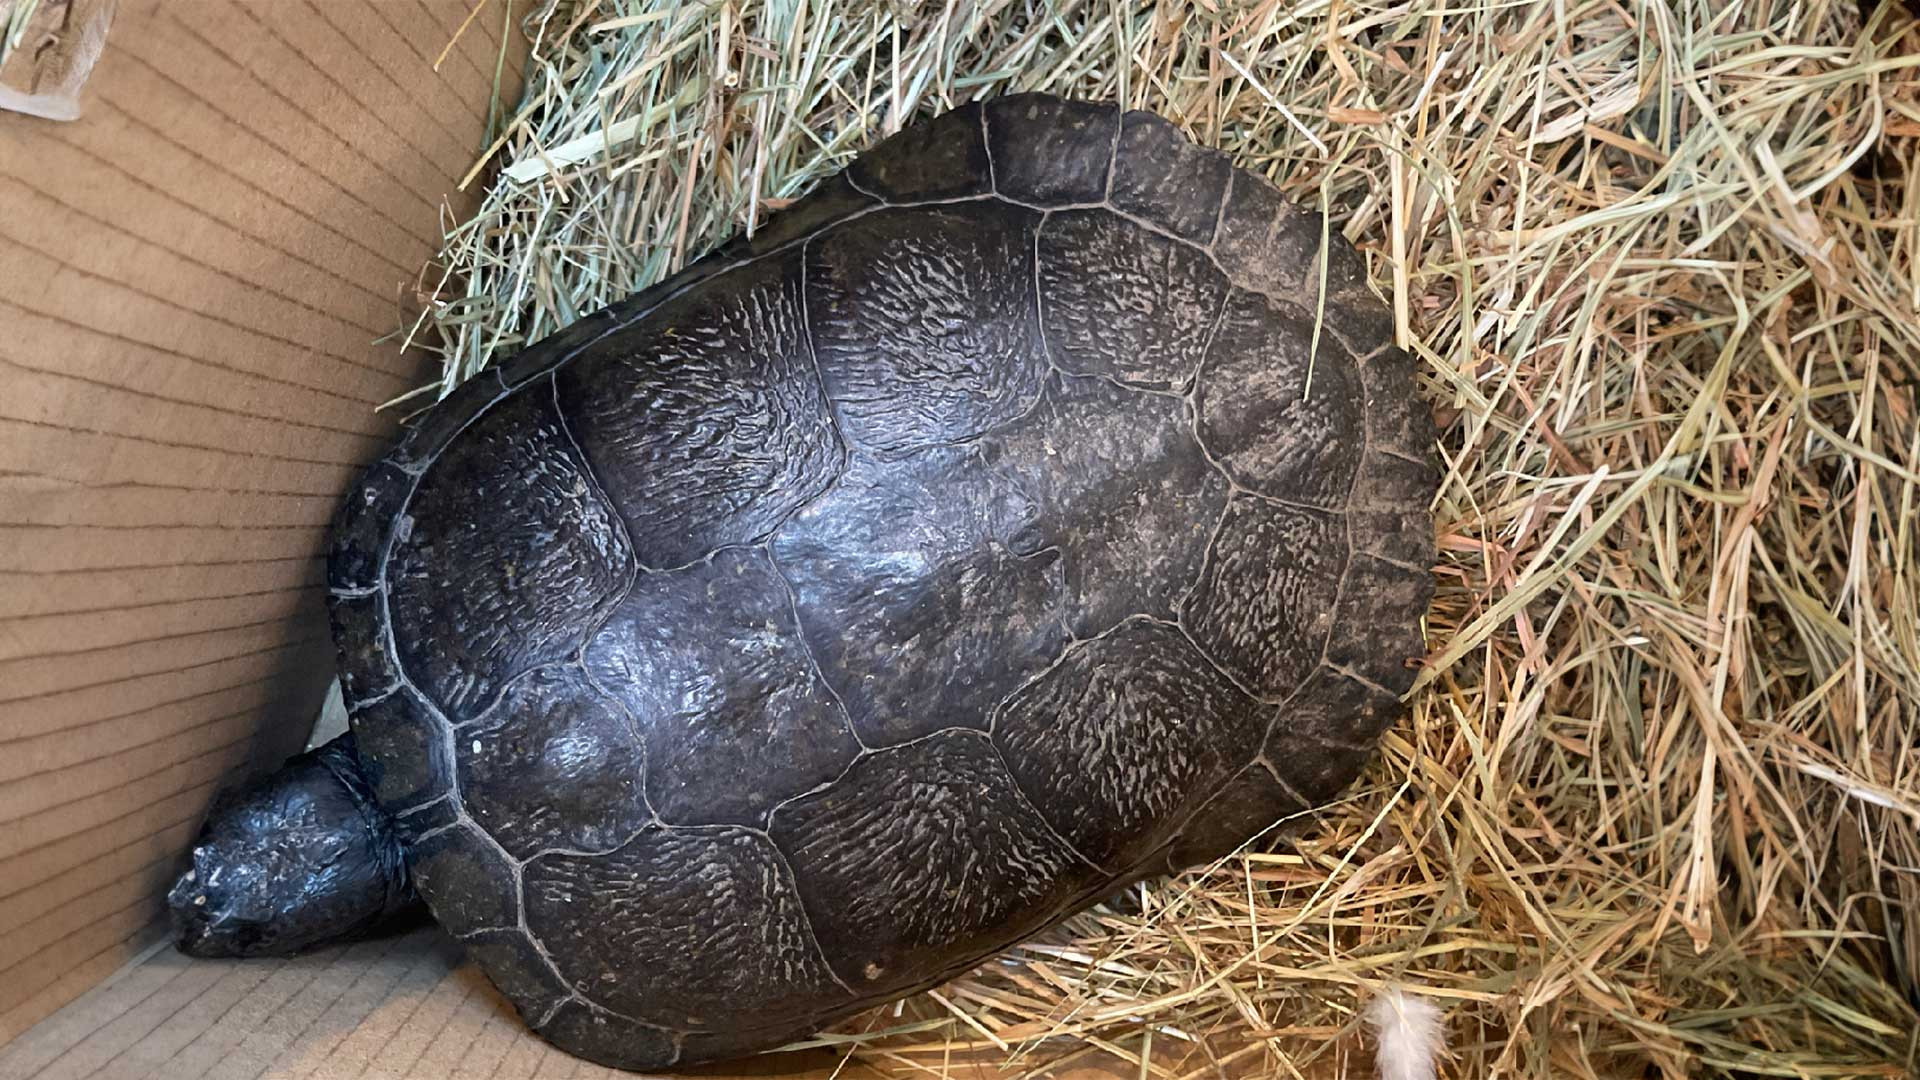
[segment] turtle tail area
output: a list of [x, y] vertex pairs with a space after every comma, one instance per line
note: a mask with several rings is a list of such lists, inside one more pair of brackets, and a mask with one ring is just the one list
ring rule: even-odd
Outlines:
[[362, 771], [351, 734], [288, 761], [280, 770], [218, 797], [192, 849], [192, 862], [167, 895], [176, 946], [186, 954], [203, 957], [283, 956], [330, 942], [358, 938], [393, 926], [417, 914], [421, 907], [408, 879], [393, 820], [376, 804]]

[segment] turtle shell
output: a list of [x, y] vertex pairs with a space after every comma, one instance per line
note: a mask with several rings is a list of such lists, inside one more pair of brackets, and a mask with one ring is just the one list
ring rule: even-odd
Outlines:
[[1272, 823], [1330, 799], [1357, 774], [1410, 684], [1431, 582], [1432, 424], [1355, 254], [1336, 234], [1322, 256], [1323, 221], [1150, 113], [1025, 94], [962, 107], [888, 138], [752, 236], [732, 241], [662, 284], [578, 322], [464, 386], [421, 417], [346, 500], [330, 561], [330, 607], [353, 726], [382, 803], [400, 820], [417, 889], [534, 1028], [565, 1050], [613, 1066], [648, 1069], [765, 1049], [950, 976], [1141, 877], [1222, 855]]

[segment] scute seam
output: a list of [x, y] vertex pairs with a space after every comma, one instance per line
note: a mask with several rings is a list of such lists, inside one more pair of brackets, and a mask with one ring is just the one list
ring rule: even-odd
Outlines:
[[[1208, 356], [1203, 352], [1191, 389], [1183, 398], [1188, 402], [1187, 425], [1191, 436], [1209, 466], [1225, 480], [1229, 487], [1229, 502], [1233, 496], [1245, 496], [1276, 505], [1313, 513], [1347, 515], [1351, 505], [1351, 495], [1355, 481], [1350, 481], [1348, 495], [1339, 505], [1323, 505], [1256, 492], [1241, 485], [1214, 454], [1199, 431], [1200, 409], [1198, 398], [1200, 386], [1200, 374], [1204, 371]], [[1363, 411], [1362, 434], [1366, 437], [1366, 419]], [[1275, 302], [1262, 294], [1253, 292], [1271, 302]], [[1357, 466], [1354, 475], [1357, 481], [1359, 470]]]
[[[800, 616], [797, 593], [790, 579], [774, 555], [770, 537], [759, 546], [775, 576], [781, 583], [789, 603], [789, 612], [793, 620], [795, 636], [811, 671], [833, 701], [847, 730], [861, 750], [854, 758], [855, 763], [874, 749], [868, 745], [851, 719], [851, 714], [839, 692], [826, 677], [808, 639]], [[770, 825], [772, 813], [780, 804], [775, 804], [762, 817], [763, 823]], [[836, 478], [827, 491], [838, 485], [840, 478]]]
[[1213, 230], [1204, 249], [1210, 257], [1214, 255], [1214, 248], [1220, 238], [1220, 231], [1224, 221], [1225, 210], [1230, 200], [1234, 184], [1241, 170], [1236, 167], [1230, 167], [1216, 211]]
[[1183, 394], [1195, 414], [1196, 434], [1197, 438], [1197, 396], [1201, 371], [1217, 339], [1219, 329], [1223, 323], [1235, 286], [1229, 281], [1226, 289], [1222, 291], [1220, 302], [1187, 383], [1187, 391]]
[[1113, 110], [1114, 132], [1110, 147], [1105, 184], [1102, 197], [1104, 202], [1111, 203], [1113, 189], [1117, 168], [1117, 161], [1119, 146], [1124, 130], [1124, 122], [1127, 110], [1116, 101], [1107, 106]]
[[[1050, 373], [1062, 375], [1067, 374], [1054, 359], [1047, 336], [1046, 307], [1041, 279], [1041, 235], [1054, 213], [1050, 210], [1042, 212], [1038, 221], [1033, 224], [1031, 240], [1031, 269], [1033, 300], [1035, 315], [1035, 334], [1041, 355]], [[1043, 385], [1034, 407], [1045, 398], [1047, 388]], [[1031, 408], [1022, 413], [1022, 417], [1031, 412]]]
[[[418, 463], [418, 469], [403, 468], [394, 460], [395, 454], [391, 451], [367, 469], [367, 476], [383, 465], [392, 465], [395, 470], [408, 478], [407, 492], [397, 503], [381, 536], [374, 585], [367, 588], [380, 593], [382, 618], [390, 624], [390, 611], [387, 605], [388, 582], [387, 571], [399, 530], [391, 524], [405, 517], [425, 473], [456, 440], [514, 391], [506, 389], [478, 410], [460, 426], [447, 434], [444, 442]], [[396, 670], [401, 670], [397, 652], [390, 652]]]
[[567, 996], [557, 999], [541, 1016], [538, 1020], [529, 1025], [534, 1031], [538, 1031], [546, 1027], [561, 1008], [569, 1002], [579, 1000], [578, 995], [570, 992]]
[[[801, 324], [805, 346], [830, 426], [841, 450], [839, 475], [844, 475], [849, 459], [855, 448], [841, 426], [840, 418], [820, 364], [811, 317], [809, 267], [810, 245], [815, 236], [810, 235], [800, 240], [799, 259], [799, 289]], [[769, 530], [764, 540], [769, 538], [802, 508], [818, 500], [837, 483], [838, 475], [820, 491], [790, 510]]]
[[[1261, 832], [1240, 842], [1233, 850], [1209, 862], [1208, 865], [1217, 865], [1256, 839], [1273, 831], [1274, 827], [1300, 814], [1311, 813], [1314, 808], [1312, 801], [1306, 799], [1281, 777], [1268, 759], [1264, 757], [1265, 749], [1263, 744], [1262, 751], [1220, 786], [1223, 791], [1236, 781], [1257, 770], [1264, 770], [1279, 788], [1302, 806], [1304, 810], [1278, 818]], [[1187, 816], [1175, 836], [1179, 836], [1213, 800], [1209, 798]]]
[[[1420, 466], [1430, 466], [1434, 463], [1429, 459], [1423, 459], [1389, 446], [1368, 446], [1373, 451], [1404, 462]], [[1371, 432], [1369, 428], [1369, 438], [1371, 441]], [[1366, 404], [1363, 399], [1363, 410]]]
[[770, 836], [773, 818], [785, 807], [804, 798], [823, 792], [845, 779], [861, 762], [874, 755], [888, 753], [917, 745], [945, 734], [956, 732], [973, 732], [977, 734], [986, 734], [978, 729], [955, 725], [941, 728], [888, 746], [864, 750], [858, 754], [835, 776], [812, 787], [781, 800], [769, 809], [766, 816]]
[[[857, 193], [875, 202], [877, 208], [891, 205], [888, 200], [874, 192], [861, 186], [853, 176], [850, 168], [842, 170], [839, 175]], [[860, 215], [857, 213], [846, 218], [840, 219], [825, 227], [831, 228]], [[803, 244], [812, 239], [818, 232], [799, 238], [796, 242]]]
[[[1137, 613], [1124, 616], [1113, 625], [1088, 638], [1071, 638], [1061, 651], [1047, 666], [1005, 695], [989, 712], [989, 726], [984, 733], [1016, 790], [1047, 827], [1050, 833], [1084, 862], [1110, 877], [1119, 873], [1101, 865], [1084, 854], [1059, 831], [1037, 801], [1021, 786], [1018, 776], [1011, 768], [995, 735], [999, 719], [1014, 699], [1033, 687], [1058, 668], [1077, 650], [1108, 638], [1136, 620], [1152, 624], [1175, 627], [1191, 645], [1192, 639], [1177, 622], [1160, 619], [1147, 613]], [[1218, 665], [1201, 650], [1201, 656], [1218, 670]], [[1245, 692], [1236, 682], [1235, 689]]]
[[553, 961], [544, 944], [527, 929], [521, 866], [483, 827], [468, 814], [459, 788], [457, 768], [452, 765], [457, 759], [458, 748], [451, 725], [438, 704], [421, 692], [408, 675], [393, 639], [393, 623], [390, 610], [390, 596], [383, 592], [380, 605], [386, 647], [397, 675], [408, 691], [416, 697], [437, 726], [436, 734], [444, 744], [448, 766], [454, 772], [440, 778], [446, 787], [445, 797], [452, 803], [455, 819], [447, 825], [430, 831], [414, 841], [415, 845], [427, 838], [464, 824], [496, 849], [512, 871], [512, 881], [519, 925], [527, 938], [560, 985], [570, 985]]
[[769, 832], [763, 829], [756, 831], [765, 838], [768, 846], [778, 860], [780, 870], [783, 875], [782, 885], [790, 891], [792, 903], [798, 908], [800, 925], [805, 929], [809, 941], [822, 968], [834, 982], [852, 998], [858, 999], [859, 993], [843, 979], [827, 955], [819, 937], [811, 911], [806, 903], [798, 881], [798, 877], [787, 854]]
[[[1027, 209], [1041, 210], [1041, 218], [1034, 226], [1032, 252], [1034, 279], [1034, 298], [1040, 347], [1049, 370], [1062, 378], [1102, 380], [1120, 389], [1139, 394], [1190, 400], [1215, 333], [1223, 320], [1227, 301], [1234, 288], [1230, 280], [1225, 281], [1220, 307], [1216, 312], [1194, 367], [1179, 383], [1168, 389], [1132, 385], [1108, 372], [1073, 372], [1061, 367], [1054, 358], [1046, 335], [1045, 304], [1041, 281], [1041, 233], [1055, 213], [1066, 210], [1100, 210], [1126, 223], [1155, 233], [1163, 238], [1195, 246], [1172, 235], [1153, 228], [1150, 224], [1126, 214], [1110, 204], [1087, 204], [1045, 209], [1003, 198], [1004, 202]], [[989, 431], [1010, 425], [1030, 414], [1032, 407], [1018, 417], [1009, 420]], [[981, 437], [976, 435], [955, 442], [962, 443]]]
[[[1354, 493], [1357, 489], [1364, 466], [1365, 454], [1371, 448], [1373, 436], [1372, 415], [1364, 388], [1359, 395], [1362, 418], [1362, 443], [1361, 462], [1356, 467], [1350, 479], [1341, 515], [1341, 525], [1346, 551], [1332, 601], [1328, 626], [1314, 667], [1302, 683], [1303, 687], [1325, 665], [1334, 634], [1340, 625], [1339, 615], [1341, 602], [1346, 593], [1348, 577], [1354, 565], [1353, 512]], [[1273, 726], [1278, 720], [1277, 714], [1269, 726], [1267, 741], [1272, 738]], [[1357, 379], [1359, 375], [1359, 362], [1353, 361]], [[1351, 361], [1351, 350], [1341, 347]]]
[[464, 819], [459, 816], [460, 811], [456, 809], [456, 815], [455, 819], [445, 824], [426, 831], [413, 839], [412, 844], [416, 845], [461, 826]]
[[401, 683], [396, 681], [368, 695], [356, 698], [353, 704], [353, 711], [358, 711], [372, 705], [378, 704], [391, 697], [401, 689]]
[[[611, 851], [629, 842], [651, 825], [664, 825], [648, 794], [648, 782], [652, 765], [647, 744], [641, 733], [637, 719], [633, 714], [626, 701], [600, 684], [590, 666], [583, 659], [575, 662], [584, 684], [612, 706], [616, 710], [640, 757], [640, 774], [636, 788], [649, 820], [632, 832], [621, 844], [606, 850]], [[528, 858], [528, 862], [546, 852], [542, 851]]]
[[403, 819], [423, 812], [451, 798], [451, 793], [449, 792], [415, 804], [399, 811], [393, 812], [392, 816], [397, 819]]
[[[987, 733], [991, 736], [996, 733], [999, 719], [1013, 700], [1033, 687], [1064, 663], [1067, 658], [1082, 646], [1104, 639], [1119, 629], [1136, 616], [1128, 615], [1110, 627], [1088, 638], [1075, 638], [1069, 633], [1068, 639], [1059, 653], [1043, 668], [1011, 690], [989, 711]], [[1143, 614], [1139, 618], [1148, 618]]]
[[1115, 873], [1089, 857], [1057, 830], [1048, 816], [1040, 809], [1038, 804], [1021, 785], [1018, 777], [1011, 768], [1000, 746], [988, 733], [972, 729], [960, 729], [983, 737], [1016, 797], [1025, 805], [1026, 809], [1048, 834], [1083, 863], [1097, 872], [1110, 877]]
[[[902, 987], [871, 995], [851, 1003], [845, 1010], [823, 1016], [823, 1026], [855, 1014], [874, 1005], [893, 1000], [899, 1000], [950, 981], [953, 977], [980, 966], [983, 961], [977, 958], [956, 963], [940, 969], [934, 974]], [[1063, 903], [1061, 909], [1067, 911], [1084, 909], [1088, 904], [1113, 891], [1112, 883], [1102, 883], [1082, 890]], [[1150, 858], [1139, 861], [1119, 876], [1137, 881], [1147, 875], [1143, 873], [1150, 864]], [[949, 729], [970, 731], [975, 729]]]
[[[568, 1003], [577, 1002], [591, 1009], [595, 1009], [639, 1027], [650, 1029], [668, 1036], [674, 1050], [672, 1058], [660, 1068], [671, 1068], [678, 1064], [686, 1033], [664, 1027], [606, 1007], [582, 994], [563, 978], [560, 978], [561, 985], [568, 987], [570, 992], [549, 1011], [540, 1025], [533, 1027], [537, 1032], [551, 1021], [558, 1011]], [[538, 950], [542, 948], [538, 942], [528, 937]]]
[[1329, 663], [1323, 659], [1319, 666], [1360, 683], [1364, 686], [1397, 702], [1401, 695], [1380, 684], [1365, 674], [1346, 665]]
[[1180, 625], [1183, 633], [1188, 633], [1185, 621], [1187, 608], [1205, 581], [1208, 567], [1213, 563], [1215, 549], [1223, 532], [1233, 500], [1230, 488], [1228, 496], [1224, 501], [1203, 549], [1201, 561], [1189, 586], [1181, 594], [1172, 609], [1175, 614], [1175, 622]]
[[594, 495], [600, 500], [608, 516], [617, 524], [618, 534], [625, 544], [633, 565], [626, 581], [592, 626], [586, 627], [579, 644], [571, 653], [573, 661], [585, 670], [585, 653], [588, 646], [630, 596], [641, 574], [647, 571], [639, 549], [624, 517], [608, 494], [592, 460], [573, 432], [560, 398], [556, 371], [548, 374], [556, 421], [560, 431], [577, 457]]
[[[1368, 557], [1398, 568], [1419, 573], [1425, 575], [1429, 575], [1433, 572], [1431, 567], [1410, 562], [1387, 555], [1369, 551], [1365, 553]], [[1351, 536], [1349, 542], [1351, 547]]]
[[1307, 798], [1288, 781], [1270, 759], [1265, 756], [1265, 747], [1248, 768], [1262, 768], [1282, 790], [1306, 808], [1301, 813], [1313, 813], [1317, 808], [1313, 800]]
[[[796, 874], [786, 853], [766, 827], [734, 823], [694, 824], [672, 824], [656, 818], [628, 835], [620, 843], [602, 850], [584, 851], [559, 848], [544, 849], [527, 858], [526, 864], [547, 856], [594, 858], [608, 855], [632, 843], [649, 830], [698, 834], [734, 830], [745, 832], [762, 839], [777, 858], [801, 913], [802, 923], [821, 963], [835, 983], [853, 997], [859, 994], [842, 979], [827, 958], [805, 904], [800, 902], [801, 895]], [[581, 1000], [615, 1014], [624, 1016], [583, 995], [576, 991], [575, 996]], [[660, 1025], [626, 1016], [633, 1022], [655, 1027]], [[855, 758], [866, 756], [864, 751]], [[525, 909], [522, 905], [522, 922]]]
[[1283, 696], [1276, 698], [1267, 697], [1253, 690], [1218, 661], [1193, 635], [1190, 629], [1178, 619], [1167, 620], [1152, 616], [1145, 616], [1149, 621], [1177, 629], [1186, 640], [1212, 667], [1238, 690], [1256, 703], [1276, 709], [1283, 708], [1292, 702], [1304, 687], [1306, 680]]
[[506, 695], [519, 685], [541, 673], [564, 668], [576, 662], [570, 658], [533, 666], [516, 674], [502, 683], [500, 689], [481, 707], [473, 711], [472, 718], [450, 725], [451, 730], [457, 734], [468, 732], [489, 730], [479, 726], [504, 705]]
[[983, 103], [978, 110], [981, 145], [988, 165], [989, 181], [988, 188], [990, 196], [998, 193], [997, 169], [991, 148], [991, 139], [988, 124], [988, 112]]

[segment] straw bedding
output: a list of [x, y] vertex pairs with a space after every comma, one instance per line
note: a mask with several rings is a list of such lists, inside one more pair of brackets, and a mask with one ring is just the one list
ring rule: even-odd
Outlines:
[[751, 226], [907, 119], [1000, 91], [1043, 89], [1154, 109], [1332, 218], [1363, 249], [1442, 424], [1438, 596], [1426, 626], [1431, 653], [1405, 719], [1343, 802], [1212, 867], [1146, 886], [902, 1008], [866, 1015], [834, 1037], [855, 1075], [943, 1076], [982, 1059], [1017, 1074], [1098, 1062], [1139, 1077], [1316, 1076], [1371, 1068], [1368, 1002], [1400, 989], [1443, 1009], [1446, 1076], [1900, 1076], [1920, 1066], [1920, 402], [1920, 31], [1902, 5], [1830, 0], [1207, 0], [1158, 6], [1115, 3], [603, 0], [508, 13], [537, 41], [529, 87], [470, 179], [490, 191], [418, 283], [426, 312], [408, 336], [445, 357], [447, 384], [668, 273], [733, 231]]

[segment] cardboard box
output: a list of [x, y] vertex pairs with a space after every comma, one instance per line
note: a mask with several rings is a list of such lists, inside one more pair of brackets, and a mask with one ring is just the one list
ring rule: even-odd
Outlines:
[[[384, 446], [395, 420], [373, 406], [422, 384], [432, 361], [384, 342], [414, 307], [414, 280], [438, 246], [443, 209], [464, 213], [471, 198], [455, 189], [483, 144], [504, 40], [501, 97], [514, 100], [527, 47], [498, 2], [470, 21], [463, 0], [120, 1], [98, 59], [80, 74], [77, 118], [65, 122], [0, 110], [0, 1074], [215, 1075], [245, 1059], [249, 1076], [290, 1056], [270, 1041], [375, 948], [266, 968], [194, 967], [156, 951], [162, 893], [217, 786], [299, 750], [333, 671], [321, 599], [326, 526], [343, 487]], [[101, 3], [43, 0], [0, 80], [20, 96], [63, 48], [61, 17], [91, 18]], [[254, 1001], [312, 967], [328, 970], [245, 1033], [216, 1004], [241, 994]], [[392, 944], [415, 951], [414, 977], [434, 969], [471, 996], [481, 990], [432, 937]], [[378, 986], [390, 969], [357, 968]]]

